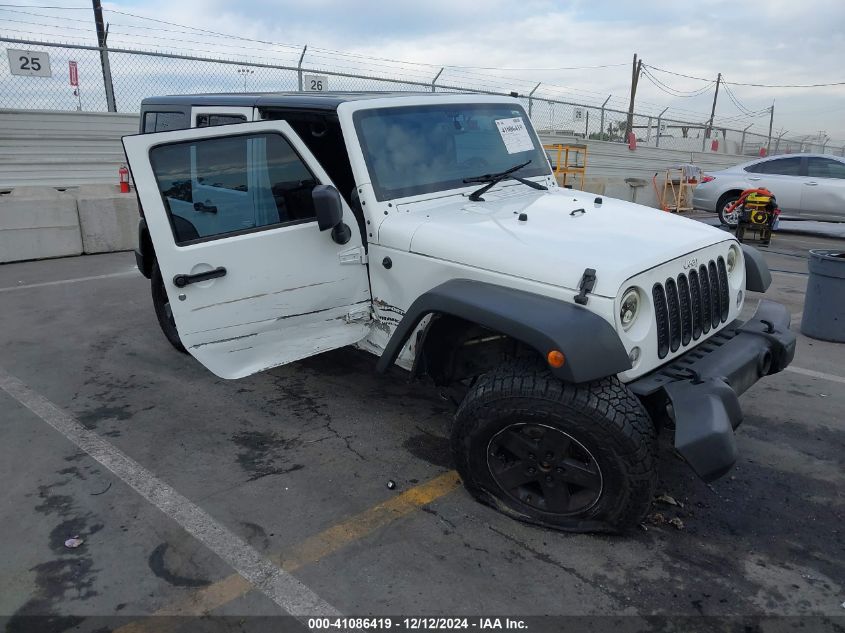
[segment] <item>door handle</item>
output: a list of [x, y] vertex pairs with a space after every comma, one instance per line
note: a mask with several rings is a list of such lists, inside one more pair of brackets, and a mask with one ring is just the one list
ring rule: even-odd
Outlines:
[[753, 181], [758, 181], [762, 179], [759, 177], [748, 177], [748, 180]]
[[808, 186], [817, 186], [818, 184], [818, 183], [814, 181], [809, 181], [811, 182], [805, 182], [804, 184]]
[[194, 274], [178, 274], [174, 276], [173, 283], [177, 288], [182, 288], [190, 284], [196, 283], [208, 280], [225, 276], [227, 273], [226, 267], [219, 267], [212, 270]]
[[216, 214], [218, 211], [217, 206], [211, 205], [207, 205], [202, 202], [195, 202], [193, 206], [194, 210], [198, 212], [203, 212], [212, 213]]

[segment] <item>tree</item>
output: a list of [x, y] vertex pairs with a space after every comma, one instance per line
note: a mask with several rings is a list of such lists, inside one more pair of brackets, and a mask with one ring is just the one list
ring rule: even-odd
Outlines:
[[608, 123], [606, 132], [592, 133], [589, 135], [589, 139], [594, 140], [612, 141], [613, 142], [625, 140], [625, 131], [627, 123], [624, 119], [620, 121], [612, 121]]

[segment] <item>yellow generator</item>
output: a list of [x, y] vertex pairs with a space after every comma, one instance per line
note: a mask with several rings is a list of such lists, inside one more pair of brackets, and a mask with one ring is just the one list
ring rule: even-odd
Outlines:
[[741, 242], [747, 238], [750, 232], [752, 238], [766, 246], [770, 244], [772, 233], [777, 226], [780, 212], [775, 198], [771, 191], [762, 188], [743, 191], [740, 197], [728, 211], [736, 210], [738, 222], [736, 228], [736, 237]]

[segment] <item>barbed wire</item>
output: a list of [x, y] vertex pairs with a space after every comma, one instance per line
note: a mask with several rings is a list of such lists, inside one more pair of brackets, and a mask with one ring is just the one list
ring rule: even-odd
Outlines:
[[[274, 91], [297, 90], [297, 59], [279, 59], [278, 51], [269, 50], [253, 43], [214, 42], [214, 48], [201, 48], [182, 39], [175, 43], [161, 37], [140, 37], [137, 33], [125, 34], [115, 28], [110, 49], [115, 92], [121, 111], [137, 111], [142, 98], [152, 95], [206, 92]], [[532, 112], [537, 126], [587, 137], [614, 138], [627, 117], [627, 104], [623, 98], [543, 82], [530, 100], [527, 95], [538, 85], [532, 81], [506, 78], [460, 69], [439, 66], [445, 70], [433, 89], [450, 92], [459, 91], [505, 94], [515, 91]], [[334, 77], [332, 90], [430, 90], [435, 75], [418, 69], [382, 63], [364, 67], [351, 57], [344, 63], [319, 51], [305, 58], [301, 71]], [[55, 33], [37, 32], [46, 40], [39, 42], [21, 37], [13, 40], [23, 47], [48, 46], [55, 50], [58, 61], [80, 60], [80, 74], [86, 81], [83, 91], [86, 109], [105, 110], [105, 96], [99, 59], [99, 48], [83, 35], [89, 30], [65, 25], [64, 43], [55, 42]], [[704, 145], [704, 132], [709, 115], [694, 113], [694, 119], [680, 114], [681, 108], [671, 108], [666, 114], [661, 107], [656, 113], [639, 108], [634, 116], [634, 126], [646, 141], [657, 139], [661, 145], [693, 150]], [[25, 107], [76, 109], [78, 101], [69, 99], [70, 92], [59, 77], [51, 82], [29, 77], [11, 77], [0, 82], [0, 107]], [[757, 128], [753, 120], [769, 113], [769, 109], [753, 110], [740, 101], [732, 89], [725, 86], [726, 94], [738, 111], [737, 115], [717, 118], [713, 124], [728, 141], [752, 147], [751, 140], [759, 146], [768, 139], [766, 127]], [[682, 90], [658, 79], [660, 83], [678, 93], [693, 94], [712, 89], [713, 80], [696, 90]], [[233, 66], [254, 68], [256, 74], [248, 78], [234, 74]], [[814, 135], [807, 135], [802, 139], [782, 139], [781, 150], [803, 142]], [[748, 121], [753, 124], [743, 130], [733, 130], [730, 126], [740, 121]], [[666, 125], [682, 134], [671, 139], [661, 129]], [[0, 74], [4, 74], [5, 57], [0, 57]], [[31, 34], [28, 30], [7, 28], [3, 30]], [[179, 53], [169, 50], [174, 44], [180, 44]], [[830, 145], [839, 147], [839, 141], [829, 141]], [[46, 29], [59, 28], [52, 25], [42, 25]]]

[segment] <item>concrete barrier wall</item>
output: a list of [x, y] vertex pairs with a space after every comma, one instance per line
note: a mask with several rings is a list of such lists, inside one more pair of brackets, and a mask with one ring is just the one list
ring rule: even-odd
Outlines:
[[[134, 194], [118, 194], [116, 188], [118, 167], [125, 161], [119, 137], [138, 132], [138, 115], [0, 109], [0, 262], [133, 249], [137, 241], [137, 201]], [[637, 190], [637, 203], [660, 206], [650, 181], [654, 175], [675, 164], [692, 162], [706, 169], [719, 169], [748, 160], [745, 156], [641, 147], [632, 151], [625, 144], [587, 140], [588, 156], [585, 189], [602, 195], [631, 200], [633, 191], [625, 182], [626, 178], [642, 178], [649, 184]], [[544, 143], [579, 144], [583, 139], [554, 135], [540, 135]]]
[[540, 135], [541, 141], [545, 144], [565, 144], [586, 145], [588, 151], [587, 176], [593, 178], [650, 178], [657, 172], [661, 172], [672, 165], [686, 163], [696, 164], [706, 171], [722, 169], [744, 162], [751, 161], [752, 157], [710, 152], [696, 152], [640, 146], [631, 151], [626, 144], [592, 140], [586, 141], [572, 137], [549, 135]]
[[122, 135], [138, 133], [138, 114], [123, 114], [0, 109], [0, 191], [13, 187], [32, 186], [62, 187], [89, 184], [115, 184], [118, 178], [117, 171], [125, 159], [120, 139]]
[[114, 185], [88, 185], [59, 191], [49, 187], [16, 187], [9, 193], [0, 195], [0, 263], [25, 260], [131, 250], [137, 245], [138, 214], [137, 199], [134, 193], [120, 194]]
[[[625, 178], [638, 178], [646, 181], [647, 185], [637, 189], [635, 202], [659, 208], [658, 192], [654, 191], [653, 180], [656, 175], [657, 190], [662, 191], [666, 169], [675, 165], [690, 163], [697, 165], [705, 171], [723, 169], [752, 159], [751, 157], [720, 153], [687, 151], [640, 146], [633, 150], [629, 149], [627, 144], [583, 139], [561, 135], [541, 134], [540, 138], [544, 145], [562, 144], [585, 145], [587, 149], [587, 166], [584, 187], [587, 191], [632, 201], [633, 191], [625, 182]], [[571, 181], [578, 185], [578, 179]]]
[[[87, 184], [116, 184], [117, 169], [125, 160], [120, 139], [123, 135], [136, 133], [138, 129], [138, 114], [90, 113], [0, 109], [0, 189], [27, 186], [63, 187]], [[590, 140], [586, 142], [589, 152], [587, 176], [591, 178], [647, 178], [673, 164], [690, 162], [701, 165], [703, 169], [719, 169], [747, 161], [750, 157], [719, 153], [684, 151], [641, 146], [632, 152], [625, 144]], [[585, 143], [582, 139], [548, 134], [540, 137], [544, 143]]]
[[5, 262], [52, 257], [78, 255], [83, 252], [82, 240], [76, 203], [74, 197], [49, 188], [18, 188], [10, 194], [0, 195], [0, 262]]

